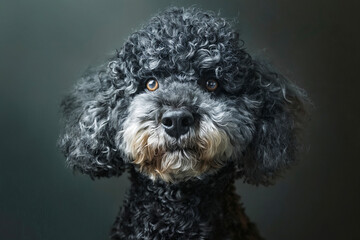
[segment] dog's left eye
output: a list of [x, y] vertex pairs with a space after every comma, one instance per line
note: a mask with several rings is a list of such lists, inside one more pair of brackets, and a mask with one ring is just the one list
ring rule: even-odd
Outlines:
[[213, 79], [208, 79], [205, 84], [206, 89], [211, 92], [215, 91], [218, 88], [219, 84], [217, 80]]
[[154, 79], [151, 79], [147, 81], [146, 86], [149, 91], [156, 91], [154, 90], [158, 89], [159, 85], [158, 81]]

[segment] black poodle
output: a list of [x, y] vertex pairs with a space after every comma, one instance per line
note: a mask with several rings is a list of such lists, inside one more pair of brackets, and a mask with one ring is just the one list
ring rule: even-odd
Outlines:
[[254, 59], [245, 51], [242, 41], [226, 20], [212, 13], [194, 8], [171, 8], [153, 18], [140, 30], [131, 35], [119, 52], [104, 65], [90, 71], [81, 79], [72, 92], [62, 103], [65, 128], [60, 140], [60, 146], [67, 159], [67, 165], [80, 172], [88, 174], [93, 178], [119, 176], [126, 170], [130, 171], [131, 188], [111, 231], [111, 239], [184, 239], [261, 239], [255, 225], [248, 220], [235, 192], [234, 181], [240, 178], [251, 184], [270, 184], [281, 172], [292, 164], [298, 148], [297, 134], [304, 111], [305, 92], [264, 64]]

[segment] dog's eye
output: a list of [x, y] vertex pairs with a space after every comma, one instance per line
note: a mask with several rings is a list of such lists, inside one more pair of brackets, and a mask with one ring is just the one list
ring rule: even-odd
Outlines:
[[156, 91], [154, 90], [158, 89], [159, 85], [158, 81], [154, 79], [151, 79], [147, 81], [146, 86], [149, 91]]
[[215, 91], [218, 87], [219, 85], [217, 80], [213, 79], [208, 79], [205, 84], [206, 89], [211, 92]]

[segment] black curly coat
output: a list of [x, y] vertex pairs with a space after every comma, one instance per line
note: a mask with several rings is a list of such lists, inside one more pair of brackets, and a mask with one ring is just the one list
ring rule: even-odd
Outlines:
[[254, 224], [250, 222], [239, 202], [240, 197], [236, 195], [234, 185], [235, 177], [232, 164], [228, 165], [215, 175], [201, 180], [192, 180], [170, 185], [161, 181], [159, 182], [154, 182], [133, 170], [131, 172], [131, 178], [132, 186], [128, 196], [113, 227], [111, 235], [112, 239], [175, 239], [179, 240], [198, 239], [262, 239], [259, 234]]
[[[212, 13], [193, 8], [171, 8], [149, 20], [148, 24], [130, 36], [121, 50], [104, 65], [89, 71], [78, 83], [71, 94], [65, 98], [62, 104], [64, 114], [65, 130], [60, 139], [60, 146], [66, 157], [68, 166], [83, 173], [89, 174], [92, 178], [118, 176], [128, 169], [131, 174], [132, 185], [128, 196], [112, 229], [111, 239], [261, 239], [256, 228], [247, 218], [235, 192], [234, 180], [242, 177], [246, 183], [269, 185], [279, 174], [293, 163], [298, 146], [297, 135], [306, 100], [305, 92], [266, 65], [254, 59], [246, 52], [238, 35], [226, 20]], [[176, 139], [169, 137], [161, 126], [161, 117], [172, 109], [184, 110], [194, 117], [194, 124], [187, 133]], [[146, 84], [156, 82], [158, 89], [150, 91]], [[213, 91], [207, 87], [208, 81], [218, 87]]]

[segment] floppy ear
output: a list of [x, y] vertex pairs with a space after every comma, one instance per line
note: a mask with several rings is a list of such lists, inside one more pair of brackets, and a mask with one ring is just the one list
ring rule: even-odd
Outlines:
[[123, 90], [113, 84], [115, 75], [111, 68], [107, 65], [99, 68], [88, 71], [77, 84], [71, 93], [63, 100], [61, 105], [63, 113], [64, 126], [64, 130], [59, 140], [59, 145], [66, 158], [67, 165], [80, 172], [88, 174], [92, 177], [109, 177], [115, 175], [119, 175], [125, 170], [125, 164], [119, 152], [116, 148], [114, 142], [114, 138], [120, 127], [119, 124], [126, 109], [125, 101], [122, 95]]
[[271, 184], [274, 179], [284, 170], [288, 168], [294, 162], [296, 153], [299, 147], [297, 135], [303, 118], [305, 114], [304, 104], [307, 100], [305, 92], [279, 74], [273, 71], [265, 64], [254, 61], [254, 73], [248, 84], [248, 94], [259, 103], [259, 107], [255, 112], [255, 132], [252, 140], [245, 152], [242, 163], [241, 172], [246, 182], [254, 184]]

